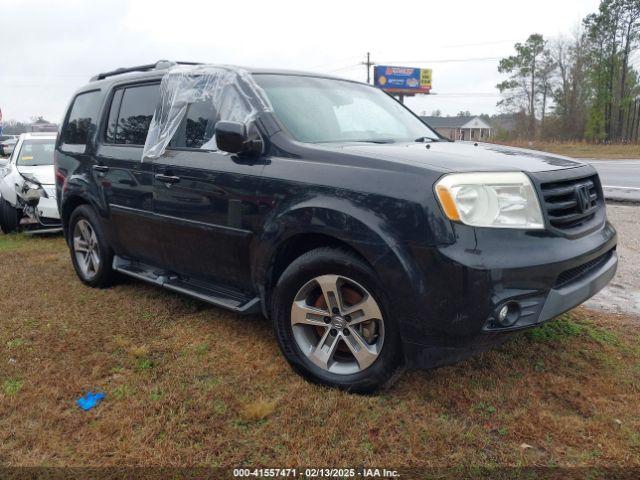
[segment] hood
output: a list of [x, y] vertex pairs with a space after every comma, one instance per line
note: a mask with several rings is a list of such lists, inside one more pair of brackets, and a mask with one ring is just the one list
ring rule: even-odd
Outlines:
[[376, 144], [372, 143], [342, 144], [340, 146], [325, 144], [324, 147], [349, 153], [418, 166], [430, 167], [443, 171], [461, 172], [468, 171], [511, 171], [540, 172], [579, 167], [585, 165], [568, 157], [538, 151], [492, 144], [467, 142], [443, 142], [421, 143], [412, 142], [406, 143]]
[[18, 166], [17, 169], [21, 174], [29, 174], [34, 176], [38, 182], [39, 182], [43, 185], [55, 185], [55, 171], [53, 165], [43, 165], [41, 166]]

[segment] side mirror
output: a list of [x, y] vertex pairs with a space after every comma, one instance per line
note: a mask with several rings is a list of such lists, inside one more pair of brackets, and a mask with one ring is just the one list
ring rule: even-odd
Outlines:
[[215, 135], [217, 147], [221, 150], [226, 152], [243, 155], [259, 155], [262, 151], [262, 141], [257, 133], [250, 135], [247, 130], [247, 126], [243, 123], [239, 122], [225, 121], [218, 121], [215, 126]]

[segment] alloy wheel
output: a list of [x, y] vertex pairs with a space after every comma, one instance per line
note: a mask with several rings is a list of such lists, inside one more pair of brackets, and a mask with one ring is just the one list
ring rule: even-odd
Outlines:
[[99, 245], [95, 231], [89, 222], [82, 217], [75, 225], [73, 237], [73, 245], [76, 262], [80, 269], [83, 276], [86, 280], [92, 280], [97, 274], [100, 268], [101, 260]]
[[332, 373], [345, 375], [359, 373], [372, 365], [381, 353], [384, 342], [384, 322], [380, 307], [374, 298], [364, 287], [353, 280], [341, 275], [321, 275], [307, 282], [296, 294], [291, 310], [291, 324], [296, 343], [309, 360], [322, 369]]

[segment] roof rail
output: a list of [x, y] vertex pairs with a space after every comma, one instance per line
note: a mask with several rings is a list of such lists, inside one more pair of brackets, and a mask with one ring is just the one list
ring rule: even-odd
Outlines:
[[115, 70], [98, 74], [91, 78], [90, 81], [95, 81], [105, 79], [105, 78], [117, 75], [134, 72], [142, 72], [156, 70], [161, 70], [169, 68], [172, 64], [187, 65], [200, 65], [200, 62], [186, 62], [180, 61], [174, 62], [167, 60], [160, 60], [153, 64], [140, 65], [138, 66], [124, 68], [122, 67]]

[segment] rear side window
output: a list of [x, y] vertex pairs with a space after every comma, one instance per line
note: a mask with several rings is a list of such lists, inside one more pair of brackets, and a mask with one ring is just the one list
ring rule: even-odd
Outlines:
[[96, 120], [99, 108], [100, 91], [93, 91], [91, 92], [83, 93], [76, 96], [70, 111], [66, 124], [62, 133], [61, 143], [71, 145], [86, 145], [89, 140], [96, 130]]
[[117, 90], [114, 94], [110, 111], [105, 138], [108, 143], [127, 145], [144, 145], [151, 120], [157, 103], [159, 99], [159, 84], [135, 86]]

